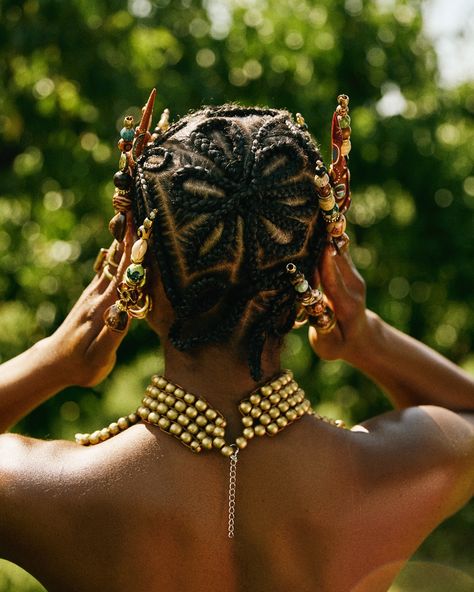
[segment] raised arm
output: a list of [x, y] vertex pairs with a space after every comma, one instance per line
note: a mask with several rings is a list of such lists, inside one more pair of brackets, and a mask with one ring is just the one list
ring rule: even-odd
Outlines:
[[[93, 278], [63, 323], [52, 336], [42, 340], [23, 353], [0, 366], [0, 432], [4, 432], [41, 403], [66, 387], [73, 385], [88, 386], [96, 384], [105, 378], [115, 364], [116, 351], [125, 334], [112, 332], [105, 327], [103, 321], [104, 312], [116, 298], [116, 282], [108, 280], [103, 273]], [[126, 240], [126, 255], [122, 257], [117, 274], [121, 277], [124, 267], [128, 263], [129, 245], [130, 241]]]
[[336, 311], [338, 324], [334, 332], [328, 335], [317, 335], [314, 329], [310, 329], [309, 340], [315, 352], [324, 359], [342, 359], [364, 372], [381, 386], [397, 409], [421, 405], [437, 405], [458, 412], [474, 412], [474, 378], [444, 357], [427, 346], [392, 327], [365, 307], [365, 283], [355, 268], [348, 253], [337, 255], [327, 251], [323, 258], [320, 270], [322, 284]]

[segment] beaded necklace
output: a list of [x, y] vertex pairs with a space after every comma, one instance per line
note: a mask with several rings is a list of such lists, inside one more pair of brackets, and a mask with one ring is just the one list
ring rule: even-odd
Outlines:
[[280, 375], [254, 391], [239, 403], [239, 410], [242, 415], [242, 434], [232, 443], [228, 443], [225, 438], [226, 421], [223, 415], [202, 397], [194, 395], [163, 377], [156, 375], [152, 377], [151, 383], [146, 389], [141, 405], [135, 412], [121, 418], [102, 429], [89, 434], [76, 434], [76, 442], [84, 446], [97, 444], [108, 439], [140, 421], [144, 421], [157, 426], [164, 432], [173, 436], [194, 453], [215, 449], [230, 459], [229, 490], [228, 538], [234, 538], [237, 465], [239, 451], [245, 448], [253, 437], [266, 435], [273, 436], [304, 415], [313, 415], [318, 419], [339, 427], [344, 427], [344, 422], [323, 417], [315, 412], [305, 394], [294, 379], [291, 370], [285, 370]]

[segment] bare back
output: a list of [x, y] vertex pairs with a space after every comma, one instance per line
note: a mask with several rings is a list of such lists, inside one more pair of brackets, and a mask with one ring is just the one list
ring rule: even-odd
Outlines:
[[403, 563], [427, 535], [449, 512], [446, 493], [452, 489], [452, 479], [437, 461], [423, 470], [403, 461], [416, 434], [397, 440], [395, 434], [388, 448], [381, 436], [338, 429], [307, 416], [276, 437], [258, 439], [240, 452], [238, 465], [236, 533], [233, 541], [227, 537], [229, 460], [215, 453], [195, 455], [156, 428], [139, 425], [98, 446], [86, 448], [59, 442], [14, 443], [11, 448], [27, 446], [21, 478], [12, 479], [16, 489], [13, 502], [6, 499], [5, 525], [5, 557], [22, 565], [42, 582], [50, 592], [100, 590], [148, 592], [155, 590], [198, 592], [213, 589], [229, 592], [249, 590], [341, 592], [386, 590]]

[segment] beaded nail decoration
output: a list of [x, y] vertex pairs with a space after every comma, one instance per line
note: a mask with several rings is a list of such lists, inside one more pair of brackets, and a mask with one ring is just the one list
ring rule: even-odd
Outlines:
[[[337, 97], [338, 105], [332, 117], [331, 136], [331, 145], [332, 161], [328, 172], [322, 160], [316, 161], [315, 175], [314, 180], [318, 196], [321, 215], [325, 221], [328, 233], [338, 252], [344, 250], [349, 245], [349, 238], [345, 232], [346, 228], [346, 219], [345, 215], [351, 204], [350, 181], [350, 172], [348, 166], [348, 156], [351, 149], [350, 137], [351, 133], [349, 110], [349, 96], [342, 94]], [[296, 117], [297, 123], [302, 130], [308, 131], [304, 118], [298, 113]]]
[[75, 438], [77, 443], [85, 446], [97, 444], [114, 436], [140, 421], [147, 422], [156, 426], [162, 431], [176, 438], [183, 445], [196, 454], [208, 450], [217, 450], [224, 456], [230, 459], [228, 536], [233, 539], [235, 524], [235, 495], [238, 453], [255, 437], [274, 436], [306, 414], [312, 415], [320, 420], [341, 428], [345, 427], [344, 422], [321, 416], [312, 409], [311, 404], [293, 377], [293, 373], [287, 369], [277, 377], [254, 391], [239, 403], [242, 427], [241, 435], [232, 443], [226, 442], [225, 431], [227, 423], [223, 415], [204, 398], [191, 393], [161, 376], [153, 376], [143, 398], [142, 403], [134, 413], [121, 417], [107, 427], [89, 434], [76, 434]]

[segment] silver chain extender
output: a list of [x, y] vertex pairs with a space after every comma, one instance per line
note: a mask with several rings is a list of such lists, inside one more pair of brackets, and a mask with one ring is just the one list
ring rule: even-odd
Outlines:
[[234, 538], [235, 520], [236, 493], [237, 471], [237, 467], [239, 448], [236, 448], [235, 452], [230, 457], [229, 483], [228, 504], [228, 538]]

